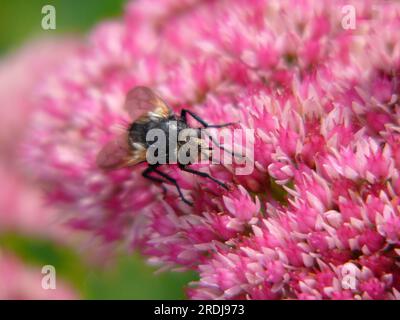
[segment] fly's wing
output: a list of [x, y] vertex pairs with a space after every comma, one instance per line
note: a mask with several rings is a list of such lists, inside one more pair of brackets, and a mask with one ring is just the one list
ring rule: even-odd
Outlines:
[[141, 87], [136, 87], [128, 92], [125, 103], [124, 107], [130, 116], [132, 121], [135, 122], [146, 121], [150, 115], [151, 116], [162, 118], [168, 118], [172, 113], [171, 109], [167, 105], [160, 97], [149, 88], [140, 86]]
[[124, 133], [119, 136], [105, 145], [99, 153], [96, 160], [98, 167], [104, 170], [111, 170], [135, 165], [146, 160], [146, 149], [139, 144], [135, 144], [135, 148], [132, 148], [129, 144], [127, 133]]

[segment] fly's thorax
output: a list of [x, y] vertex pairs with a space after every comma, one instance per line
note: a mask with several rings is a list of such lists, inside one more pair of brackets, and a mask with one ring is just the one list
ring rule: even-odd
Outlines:
[[146, 145], [146, 134], [148, 126], [148, 123], [135, 122], [133, 123], [132, 123], [128, 131], [128, 136], [130, 145], [133, 146], [133, 144], [138, 143], [145, 145]]
[[146, 122], [133, 123], [129, 130], [129, 138], [131, 146], [135, 149], [139, 143], [147, 150], [147, 154], [146, 158], [149, 163], [157, 163], [161, 164], [168, 163], [177, 163], [178, 150], [180, 146], [179, 137], [181, 132], [185, 132], [189, 129], [185, 122], [175, 117], [170, 117], [168, 118], [153, 119], [149, 118]]
[[164, 134], [167, 140], [171, 132], [176, 132], [182, 125], [181, 123], [177, 124], [179, 122], [173, 118], [164, 118], [156, 119], [148, 118], [148, 121], [135, 122], [130, 125], [129, 132], [129, 139], [131, 143], [142, 143], [147, 147], [151, 145], [156, 141], [150, 137], [157, 136]]
[[163, 134], [165, 136], [165, 140], [169, 147], [174, 149], [179, 147], [179, 143], [178, 139], [181, 132], [188, 129], [186, 123], [181, 120], [173, 118], [168, 119], [163, 119], [157, 123], [153, 123], [149, 125], [148, 131], [153, 130], [157, 130], [159, 134]]

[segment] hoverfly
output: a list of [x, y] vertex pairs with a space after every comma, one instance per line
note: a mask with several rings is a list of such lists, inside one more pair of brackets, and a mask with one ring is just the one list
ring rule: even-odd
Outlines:
[[[153, 142], [148, 142], [146, 138], [148, 132], [152, 129], [160, 129], [164, 131], [167, 137], [170, 130], [175, 130], [178, 135], [181, 130], [191, 129], [199, 133], [201, 128], [192, 128], [188, 125], [187, 118], [189, 114], [195, 120], [204, 128], [220, 128], [232, 125], [235, 123], [228, 123], [216, 125], [210, 125], [190, 110], [182, 109], [180, 115], [175, 114], [165, 101], [164, 101], [152, 90], [146, 87], [139, 86], [129, 91], [127, 95], [124, 107], [132, 121], [127, 130], [105, 145], [99, 153], [97, 157], [97, 165], [104, 170], [110, 170], [133, 166], [142, 163], [147, 162], [148, 166], [142, 173], [143, 177], [158, 183], [170, 183], [175, 186], [180, 197], [186, 204], [191, 205], [193, 203], [185, 198], [176, 179], [158, 169], [161, 163], [149, 164], [146, 159], [147, 151]], [[207, 173], [195, 170], [189, 167], [178, 160], [178, 167], [182, 170], [198, 176], [210, 179], [227, 190], [226, 184], [213, 177]], [[209, 133], [208, 136], [214, 144], [223, 150], [226, 150]], [[167, 157], [172, 152], [177, 152], [177, 150], [170, 150], [166, 148]], [[201, 143], [200, 134], [195, 141]], [[177, 144], [174, 149], [178, 149], [181, 145]], [[166, 190], [163, 185], [164, 193]]]

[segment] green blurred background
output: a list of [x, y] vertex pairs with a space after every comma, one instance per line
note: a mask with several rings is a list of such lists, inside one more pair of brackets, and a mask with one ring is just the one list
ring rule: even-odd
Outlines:
[[[84, 299], [185, 299], [184, 288], [188, 282], [195, 279], [195, 275], [189, 272], [185, 273], [170, 273], [154, 274], [155, 269], [146, 265], [145, 259], [136, 254], [129, 256], [121, 255], [113, 266], [105, 268], [99, 266], [95, 267], [83, 261], [79, 255], [72, 249], [44, 239], [28, 237], [22, 234], [9, 233], [0, 235], [0, 247], [7, 249], [23, 259], [28, 264], [40, 266], [49, 264], [55, 266], [59, 277], [68, 281], [73, 285]], [[35, 37], [63, 34], [84, 34], [99, 21], [122, 15], [125, 0], [15, 0], [11, 1], [3, 0], [0, 7], [0, 56], [20, 46], [28, 39]], [[55, 5], [57, 26], [56, 30], [45, 30], [41, 29], [42, 7], [47, 4]]]
[[[10, 0], [0, 0], [0, 53], [19, 45], [25, 40], [31, 37], [44, 35], [45, 36], [66, 33], [78, 33], [83, 34], [99, 21], [120, 16], [126, 1], [122, 0]], [[56, 10], [56, 19], [57, 25], [56, 30], [43, 30], [41, 27], [41, 21], [43, 16], [41, 12], [43, 6], [48, 4], [53, 5]]]

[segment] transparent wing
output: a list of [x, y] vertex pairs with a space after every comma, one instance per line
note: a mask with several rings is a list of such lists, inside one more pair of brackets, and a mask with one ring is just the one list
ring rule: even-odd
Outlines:
[[136, 87], [128, 92], [125, 103], [124, 107], [130, 116], [132, 121], [135, 121], [142, 117], [146, 117], [150, 111], [157, 116], [162, 117], [167, 117], [172, 114], [171, 110], [163, 100], [152, 90], [146, 87], [139, 86], [141, 87]]
[[140, 162], [145, 159], [145, 153], [134, 150], [129, 146], [127, 133], [123, 133], [111, 141], [106, 144], [99, 153], [96, 160], [98, 167], [104, 170], [111, 170], [131, 166]]

